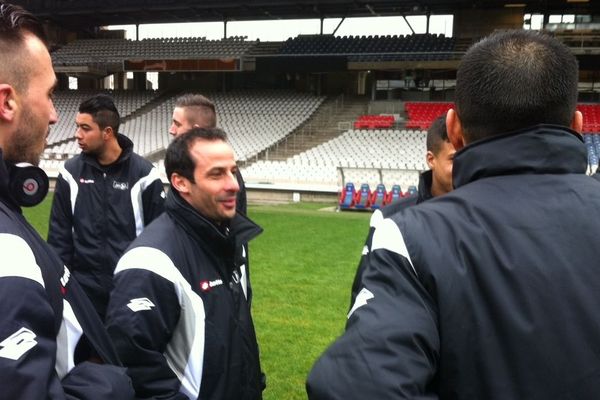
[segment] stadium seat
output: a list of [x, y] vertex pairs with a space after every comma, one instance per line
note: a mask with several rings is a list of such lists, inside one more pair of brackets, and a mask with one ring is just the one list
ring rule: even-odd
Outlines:
[[355, 196], [355, 209], [366, 209], [370, 207], [371, 191], [368, 183], [362, 183], [360, 189]]
[[386, 189], [384, 184], [378, 184], [376, 188], [373, 192], [371, 196], [371, 209], [376, 210], [374, 209], [379, 209], [385, 205], [386, 205], [387, 195]]
[[401, 187], [400, 185], [394, 184], [388, 194], [387, 193], [386, 205], [394, 203], [400, 200], [403, 196], [402, 192]]
[[410, 197], [410, 195], [414, 195], [418, 194], [418, 190], [416, 186], [412, 185], [408, 187], [407, 193]]
[[339, 209], [349, 209], [354, 207], [354, 204], [356, 192], [354, 184], [351, 182], [347, 182], [345, 187], [340, 196], [339, 201]]

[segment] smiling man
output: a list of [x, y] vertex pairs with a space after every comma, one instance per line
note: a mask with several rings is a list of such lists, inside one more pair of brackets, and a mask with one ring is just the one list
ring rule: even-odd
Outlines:
[[[193, 128], [215, 128], [217, 124], [216, 106], [211, 100], [201, 94], [193, 93], [181, 95], [176, 100], [172, 116], [172, 121], [169, 130], [169, 134], [176, 137], [188, 131]], [[237, 195], [236, 204], [237, 211], [247, 215], [247, 198], [245, 184], [242, 176], [239, 170], [236, 173], [236, 178], [240, 188]]]
[[263, 230], [236, 210], [236, 196], [239, 189], [233, 150], [227, 142], [225, 133], [218, 129], [195, 128], [173, 140], [166, 152], [165, 167], [172, 186], [165, 204], [165, 213], [153, 222], [131, 245], [115, 269], [114, 286], [107, 313], [107, 327], [119, 354], [127, 369], [139, 398], [246, 400], [260, 399], [264, 383], [260, 367], [258, 347], [250, 309], [252, 294], [249, 283], [248, 263], [245, 245]]
[[50, 219], [48, 241], [57, 251], [66, 265], [70, 267], [94, 304], [99, 315], [103, 318], [112, 284], [113, 269], [128, 245], [142, 231], [145, 226], [162, 212], [165, 194], [157, 170], [152, 164], [133, 152], [133, 143], [126, 137], [118, 132], [120, 118], [111, 96], [100, 94], [81, 102], [75, 121], [77, 127], [75, 137], [83, 153], [64, 163], [57, 181]]

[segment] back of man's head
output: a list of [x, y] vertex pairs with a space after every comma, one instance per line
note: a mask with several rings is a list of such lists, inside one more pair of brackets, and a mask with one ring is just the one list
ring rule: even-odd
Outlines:
[[431, 151], [435, 155], [437, 155], [445, 142], [448, 143], [450, 142], [447, 134], [446, 123], [446, 115], [436, 118], [429, 128], [427, 134], [426, 143], [427, 151]]
[[26, 33], [36, 36], [44, 43], [46, 43], [46, 37], [42, 26], [38, 20], [32, 15], [21, 7], [3, 2], [0, 2], [0, 54], [4, 55], [0, 66], [0, 83], [8, 83], [20, 91], [26, 90], [28, 85], [28, 78], [31, 74], [32, 66], [28, 56], [23, 45]]
[[217, 123], [216, 112], [215, 106], [213, 102], [204, 96], [199, 94], [186, 94], [181, 96], [176, 100], [175, 107], [183, 108], [185, 117], [188, 121], [190, 126], [194, 127], [194, 126], [202, 128], [215, 128]]
[[456, 111], [461, 122], [465, 139], [469, 142], [542, 123], [570, 126], [576, 107], [577, 96], [578, 66], [576, 59], [570, 50], [557, 40], [545, 34], [521, 30], [496, 32], [470, 48], [463, 58], [457, 72], [456, 95]]
[[173, 173], [176, 173], [186, 178], [193, 183], [195, 182], [194, 176], [195, 162], [189, 150], [197, 140], [218, 141], [227, 142], [227, 135], [223, 130], [216, 128], [194, 128], [189, 131], [176, 137], [169, 145], [166, 151], [165, 160], [165, 168], [167, 176], [170, 180]]
[[120, 116], [112, 97], [106, 94], [97, 94], [83, 101], [80, 105], [78, 111], [82, 114], [91, 114], [94, 122], [97, 123], [100, 129], [104, 129], [107, 127], [111, 127], [115, 135], [117, 134], [120, 123]]

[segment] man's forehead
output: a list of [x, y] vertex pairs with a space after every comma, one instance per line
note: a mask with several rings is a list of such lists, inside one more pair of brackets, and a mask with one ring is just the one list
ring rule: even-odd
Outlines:
[[79, 111], [76, 115], [75, 119], [77, 123], [82, 124], [86, 124], [90, 125], [95, 124], [94, 120], [92, 115], [88, 113], [79, 113]]
[[227, 142], [220, 140], [209, 140], [200, 138], [195, 140], [190, 149], [190, 154], [197, 160], [219, 159], [220, 160], [230, 160], [234, 163], [234, 157], [233, 150]]

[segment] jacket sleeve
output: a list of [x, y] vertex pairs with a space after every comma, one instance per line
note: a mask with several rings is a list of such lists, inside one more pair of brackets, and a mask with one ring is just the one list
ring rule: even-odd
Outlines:
[[73, 238], [73, 220], [71, 198], [71, 191], [69, 185], [61, 172], [56, 182], [50, 217], [48, 235], [48, 242], [56, 251], [65, 265], [70, 266], [72, 262], [74, 249]]
[[142, 201], [144, 217], [144, 226], [146, 226], [162, 213], [164, 210], [164, 203], [166, 196], [162, 182], [158, 176], [158, 170], [154, 167], [153, 169], [156, 174], [157, 178], [145, 188], [142, 194]]
[[356, 284], [360, 288], [350, 311], [344, 334], [334, 342], [316, 362], [308, 377], [307, 388], [309, 399], [437, 399], [434, 388], [440, 348], [436, 309], [430, 296], [421, 284], [413, 267], [401, 233], [395, 222], [389, 219], [384, 219], [374, 227], [370, 252], [364, 256], [364, 268]]
[[42, 275], [30, 248], [22, 238], [8, 234], [0, 234], [0, 254], [11, 256], [4, 259], [0, 274], [0, 397], [8, 399], [18, 399], [31, 400], [53, 398], [64, 398], [55, 370], [56, 354], [56, 341], [54, 312], [49, 302], [44, 288]]
[[172, 283], [153, 272], [138, 268], [121, 271], [114, 276], [115, 285], [109, 302], [106, 320], [107, 328], [119, 356], [132, 380], [136, 395], [143, 398], [180, 399], [188, 399], [179, 391], [181, 384], [174, 372], [170, 368], [164, 355], [165, 350], [172, 336], [180, 314], [179, 302]]
[[355, 299], [359, 292], [362, 279], [363, 273], [366, 267], [366, 255], [371, 251], [372, 245], [372, 239], [374, 232], [375, 226], [379, 221], [383, 219], [382, 211], [378, 209], [379, 210], [375, 210], [370, 219], [370, 224], [368, 233], [359, 263], [352, 286], [351, 292], [350, 307], [351, 308], [355, 301]]

